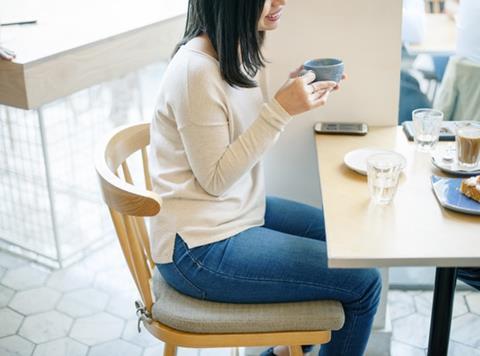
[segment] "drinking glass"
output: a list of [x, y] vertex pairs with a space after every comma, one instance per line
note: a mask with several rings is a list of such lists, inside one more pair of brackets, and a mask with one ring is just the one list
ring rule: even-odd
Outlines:
[[458, 165], [462, 168], [469, 169], [473, 169], [477, 167], [480, 162], [480, 126], [467, 125], [458, 128], [456, 134], [456, 141], [457, 157]]
[[372, 155], [367, 158], [367, 172], [368, 184], [371, 198], [374, 203], [380, 205], [388, 205], [393, 199], [397, 189], [399, 178], [402, 168], [402, 160], [397, 153], [380, 153]]
[[412, 112], [412, 118], [414, 126], [414, 139], [417, 150], [424, 152], [431, 151], [438, 141], [442, 122], [443, 120], [443, 112], [434, 109], [420, 108], [422, 109], [417, 109]]

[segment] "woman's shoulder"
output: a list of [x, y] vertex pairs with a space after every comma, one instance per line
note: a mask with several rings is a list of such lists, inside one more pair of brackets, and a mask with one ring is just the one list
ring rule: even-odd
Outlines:
[[222, 77], [218, 61], [214, 58], [203, 52], [189, 48], [181, 47], [172, 59], [165, 74], [164, 82], [169, 88], [174, 89], [177, 93], [182, 90], [187, 96], [200, 91], [208, 92], [211, 96], [214, 93], [219, 94], [223, 92], [225, 87], [225, 83]]
[[191, 48], [182, 48], [182, 54], [185, 58], [185, 69], [188, 76], [188, 81], [209, 81], [207, 82], [221, 81], [222, 79], [219, 64], [217, 60], [208, 54], [199, 50]]
[[203, 52], [182, 46], [175, 54], [168, 65], [163, 75], [160, 87], [160, 97], [175, 105], [180, 105], [186, 100], [203, 101], [213, 97], [223, 97], [225, 90], [225, 83], [222, 78], [218, 62], [216, 59]]
[[219, 64], [217, 60], [208, 54], [203, 52], [196, 49], [186, 47], [182, 46], [175, 54], [170, 63], [169, 66], [171, 69], [180, 70], [186, 72], [190, 74], [206, 74], [211, 75], [215, 73], [220, 73]]

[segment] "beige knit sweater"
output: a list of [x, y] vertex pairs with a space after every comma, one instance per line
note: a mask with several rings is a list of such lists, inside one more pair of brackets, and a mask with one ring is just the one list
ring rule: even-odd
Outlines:
[[265, 193], [261, 157], [275, 142], [291, 117], [274, 99], [264, 103], [260, 88], [232, 88], [222, 79], [218, 61], [210, 55], [182, 46], [167, 67], [160, 85], [160, 93], [151, 127], [150, 168], [154, 189], [163, 199], [161, 213], [150, 220], [150, 233], [153, 258], [156, 263], [171, 263], [175, 237], [177, 232], [190, 248], [222, 240], [251, 227], [264, 225]]

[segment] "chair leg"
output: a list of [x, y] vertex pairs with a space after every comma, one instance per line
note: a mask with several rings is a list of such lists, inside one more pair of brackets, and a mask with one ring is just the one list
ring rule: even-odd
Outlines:
[[302, 347], [297, 345], [295, 346], [290, 345], [289, 348], [290, 356], [303, 356], [303, 352]]
[[163, 356], [176, 356], [177, 354], [177, 346], [175, 345], [166, 343], [164, 348], [164, 352]]
[[239, 349], [238, 347], [234, 347], [229, 350], [231, 350], [230, 353], [231, 356], [239, 356]]

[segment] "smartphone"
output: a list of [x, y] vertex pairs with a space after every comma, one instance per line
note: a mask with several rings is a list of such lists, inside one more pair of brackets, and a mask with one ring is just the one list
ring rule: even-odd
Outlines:
[[319, 122], [314, 125], [314, 129], [316, 133], [323, 134], [334, 134], [357, 135], [366, 135], [368, 131], [368, 127], [367, 124], [363, 123], [336, 122], [330, 122], [326, 123], [322, 122]]

